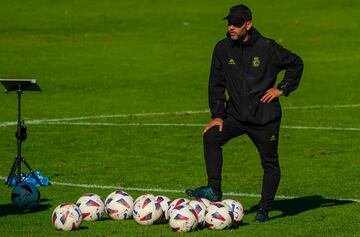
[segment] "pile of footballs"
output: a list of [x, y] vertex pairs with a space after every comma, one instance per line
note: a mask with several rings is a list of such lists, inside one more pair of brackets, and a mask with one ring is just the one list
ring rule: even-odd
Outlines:
[[155, 196], [151, 194], [145, 194], [139, 197], [134, 201], [132, 197], [127, 193], [121, 190], [117, 190], [108, 195], [104, 203], [99, 195], [92, 193], [88, 193], [81, 196], [75, 204], [67, 202], [63, 203], [56, 207], [52, 214], [52, 222], [57, 230], [69, 231], [78, 229], [82, 221], [96, 221], [102, 218], [105, 212], [111, 219], [119, 221], [133, 218], [138, 223], [142, 225], [149, 225], [161, 223], [169, 223], [171, 230], [178, 232], [189, 232], [199, 228], [206, 228], [219, 230], [238, 227], [242, 221], [244, 214], [243, 207], [238, 201], [231, 199], [227, 199], [220, 202], [210, 202], [209, 200], [201, 198], [191, 201], [185, 198], [179, 198], [171, 201], [167, 196]]

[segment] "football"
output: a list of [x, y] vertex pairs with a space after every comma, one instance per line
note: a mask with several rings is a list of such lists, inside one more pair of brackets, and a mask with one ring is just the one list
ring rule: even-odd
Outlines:
[[119, 190], [117, 190], [108, 195], [105, 201], [105, 209], [110, 218], [114, 219], [115, 220], [123, 220], [130, 219], [132, 216], [134, 203], [133, 205], [133, 198], [127, 193], [123, 191]]
[[237, 227], [239, 226], [242, 221], [244, 215], [244, 211], [243, 207], [241, 203], [235, 200], [231, 199], [227, 199], [222, 201], [222, 202], [228, 204], [231, 209], [231, 210], [233, 217], [233, 221], [232, 226], [236, 228]]
[[155, 199], [149, 196], [150, 197], [145, 197], [138, 199], [138, 200], [134, 205], [133, 213], [133, 217], [137, 223], [144, 225], [149, 225], [157, 223], [161, 220], [163, 213], [161, 206]]
[[214, 202], [207, 207], [207, 212], [205, 216], [205, 221], [208, 228], [211, 229], [221, 230], [230, 227], [232, 224], [232, 214], [231, 209], [227, 204], [220, 202]]
[[152, 194], [148, 194], [146, 193], [136, 198], [134, 202], [135, 204], [138, 200], [148, 197], [155, 199], [155, 196]]
[[207, 208], [211, 203], [211, 201], [207, 199], [203, 198], [197, 198], [197, 201], [202, 202]]
[[198, 226], [200, 227], [204, 227], [205, 225], [205, 221], [206, 207], [204, 203], [196, 200], [191, 200], [189, 204], [194, 210], [196, 214], [198, 222]]
[[12, 191], [11, 196], [11, 200], [14, 207], [26, 210], [27, 209], [32, 209], [38, 206], [40, 198], [40, 193], [36, 186], [35, 185], [30, 183], [22, 182], [15, 186]]
[[52, 214], [52, 224], [54, 225], [57, 230], [70, 231], [78, 229], [78, 228], [82, 221], [82, 214], [78, 206], [72, 203], [66, 202], [61, 204], [55, 208]]
[[171, 210], [177, 206], [182, 205], [188, 205], [190, 201], [191, 200], [189, 200], [185, 198], [180, 198], [176, 199], [171, 202], [170, 203], [166, 214], [168, 218], [170, 215]]
[[82, 214], [82, 219], [85, 221], [94, 221], [99, 220], [102, 216], [104, 212], [105, 208], [105, 206], [99, 195], [92, 193], [86, 193], [88, 194], [84, 194], [77, 200], [76, 204], [79, 208]]
[[190, 205], [178, 205], [171, 210], [169, 223], [172, 230], [176, 232], [189, 232], [196, 229], [198, 223], [195, 211], [194, 210]]
[[169, 220], [169, 216], [167, 215], [167, 211], [171, 202], [171, 201], [168, 197], [160, 195], [161, 196], [156, 196], [155, 199], [160, 205], [162, 209], [163, 213], [163, 217], [162, 218], [161, 223], [165, 223]]

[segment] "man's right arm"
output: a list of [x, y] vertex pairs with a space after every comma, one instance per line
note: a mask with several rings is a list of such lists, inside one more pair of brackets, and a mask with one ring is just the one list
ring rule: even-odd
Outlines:
[[220, 59], [220, 48], [218, 43], [213, 52], [210, 73], [208, 88], [208, 93], [209, 105], [211, 113], [211, 119], [218, 118], [223, 118], [225, 111], [226, 96], [225, 95], [225, 77], [223, 71], [223, 67], [222, 63]]
[[226, 106], [225, 105], [226, 101], [225, 90], [226, 89], [225, 84], [225, 77], [223, 71], [223, 66], [220, 59], [219, 44], [215, 48], [212, 56], [212, 60], [208, 88], [208, 93], [209, 105], [211, 113], [211, 120], [205, 128], [203, 132], [204, 134], [211, 128], [215, 126], [219, 126], [219, 131], [222, 132], [223, 126], [223, 119], [225, 111]]

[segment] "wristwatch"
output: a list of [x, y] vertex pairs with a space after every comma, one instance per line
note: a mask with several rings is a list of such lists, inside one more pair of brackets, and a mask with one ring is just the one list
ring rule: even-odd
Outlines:
[[277, 88], [281, 91], [281, 95], [288, 96], [289, 92], [288, 94], [287, 85], [286, 84], [280, 85], [282, 86], [278, 85]]

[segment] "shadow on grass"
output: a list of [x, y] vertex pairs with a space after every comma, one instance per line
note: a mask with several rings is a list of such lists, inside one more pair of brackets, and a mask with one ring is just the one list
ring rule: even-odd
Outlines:
[[[290, 199], [275, 200], [273, 205], [272, 210], [277, 210], [283, 212], [280, 214], [275, 216], [271, 216], [270, 219], [282, 218], [285, 217], [294, 216], [304, 212], [320, 208], [333, 206], [344, 205], [354, 203], [350, 200], [344, 200], [330, 199], [324, 198], [319, 195], [313, 195], [311, 196], [307, 196]], [[251, 207], [247, 213], [252, 213], [257, 211], [258, 207], [256, 204], [255, 206]]]
[[104, 215], [98, 220], [96, 222], [113, 221], [113, 219], [110, 219], [112, 218], [106, 216], [106, 213], [104, 213]]
[[47, 210], [52, 206], [48, 204], [42, 204], [45, 202], [50, 201], [50, 199], [40, 199], [40, 203], [39, 204], [36, 208], [28, 210], [23, 210], [16, 208], [11, 204], [1, 204], [0, 207], [0, 217], [11, 215], [24, 215], [28, 214], [35, 213]]
[[77, 230], [85, 230], [89, 229], [89, 227], [83, 226], [79, 226]]

